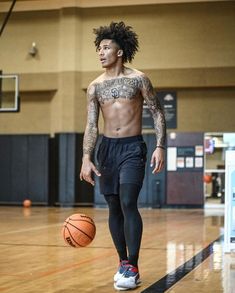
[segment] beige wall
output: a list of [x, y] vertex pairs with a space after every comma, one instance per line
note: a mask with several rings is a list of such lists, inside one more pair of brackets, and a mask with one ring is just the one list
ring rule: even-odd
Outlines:
[[235, 108], [235, 89], [231, 89], [210, 89], [178, 90], [178, 128], [181, 131], [220, 132], [227, 131], [235, 132], [235, 121], [234, 117], [233, 112]]
[[132, 25], [139, 35], [140, 47], [140, 51], [137, 55], [133, 64], [135, 67], [143, 69], [189, 68], [235, 66], [235, 3], [206, 3], [200, 4], [159, 5], [142, 7], [131, 7], [113, 8], [111, 13], [109, 8], [84, 9], [83, 13], [84, 33], [82, 37], [83, 41], [83, 57], [82, 69], [90, 71], [99, 69], [99, 62], [94, 62], [95, 56], [93, 42], [92, 28], [99, 26], [101, 24], [107, 24], [113, 20], [117, 21], [124, 20], [127, 24]]
[[[59, 31], [59, 13], [56, 11], [52, 11], [48, 12], [18, 13], [12, 15], [5, 29], [0, 41], [1, 44], [0, 49], [0, 61], [1, 67], [5, 73], [9, 72], [24, 73], [53, 72], [58, 70], [58, 63]], [[28, 51], [33, 41], [36, 42], [40, 53], [34, 58], [28, 55]]]
[[[0, 133], [32, 133], [83, 132], [86, 121], [86, 99], [84, 90], [96, 75], [102, 73], [94, 47], [94, 37], [92, 29], [101, 25], [109, 24], [111, 20], [118, 21], [123, 20], [134, 28], [139, 36], [140, 50], [131, 66], [135, 67], [146, 72], [150, 77], [154, 85], [160, 89], [178, 90], [178, 126], [177, 131], [235, 131], [235, 124], [233, 114], [235, 103], [235, 2], [226, 2], [179, 4], [92, 8], [80, 8], [76, 7], [36, 11], [14, 12], [0, 40], [0, 68], [6, 73], [16, 73], [20, 74], [21, 104], [21, 112], [16, 114], [0, 114]], [[32, 41], [37, 43], [39, 53], [34, 59], [27, 54]], [[1, 21], [5, 14], [1, 13]]]
[[50, 125], [51, 115], [50, 103], [53, 98], [53, 92], [39, 92], [37, 93], [25, 93], [21, 95], [21, 106], [20, 113], [0, 113], [0, 124], [1, 134], [35, 134], [48, 133], [48, 125]]

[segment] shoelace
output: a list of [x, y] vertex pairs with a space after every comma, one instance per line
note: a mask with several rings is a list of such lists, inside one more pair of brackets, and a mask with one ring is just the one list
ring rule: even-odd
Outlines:
[[127, 266], [125, 271], [124, 274], [125, 277], [129, 277], [133, 276], [138, 273], [138, 270], [134, 267], [130, 265], [128, 266]]

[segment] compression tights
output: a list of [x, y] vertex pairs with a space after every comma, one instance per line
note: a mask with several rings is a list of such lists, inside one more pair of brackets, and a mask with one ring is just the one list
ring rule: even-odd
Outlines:
[[111, 194], [105, 196], [109, 209], [109, 227], [112, 238], [120, 259], [121, 260], [127, 260], [128, 258], [129, 263], [138, 268], [138, 262], [143, 226], [142, 220], [138, 209], [137, 202], [140, 190], [140, 186], [133, 184], [120, 184], [120, 191], [119, 195]]

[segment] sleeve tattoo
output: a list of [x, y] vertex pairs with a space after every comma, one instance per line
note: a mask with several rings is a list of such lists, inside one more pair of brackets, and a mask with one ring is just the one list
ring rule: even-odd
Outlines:
[[142, 94], [144, 99], [150, 110], [151, 111], [154, 122], [154, 126], [156, 134], [156, 146], [165, 147], [166, 139], [166, 125], [164, 113], [158, 98], [157, 97], [156, 93], [149, 79], [145, 76], [143, 76], [142, 79]]
[[97, 99], [95, 95], [95, 86], [91, 84], [88, 88], [87, 93], [87, 122], [84, 136], [83, 145], [83, 155], [87, 154], [87, 155], [91, 156], [95, 147], [96, 142], [98, 135], [98, 129], [99, 109], [99, 104]]

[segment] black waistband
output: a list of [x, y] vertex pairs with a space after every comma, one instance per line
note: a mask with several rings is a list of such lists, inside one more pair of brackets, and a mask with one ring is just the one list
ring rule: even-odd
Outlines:
[[102, 142], [119, 143], [130, 143], [138, 141], [143, 141], [143, 139], [142, 135], [138, 135], [136, 136], [124, 137], [116, 138], [112, 138], [104, 136], [103, 135]]

